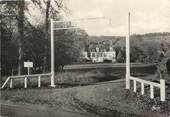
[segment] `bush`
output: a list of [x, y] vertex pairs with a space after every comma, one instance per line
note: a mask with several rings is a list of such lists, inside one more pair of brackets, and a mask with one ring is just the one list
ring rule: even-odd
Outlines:
[[63, 72], [65, 73], [60, 73], [55, 76], [56, 82], [56, 83], [61, 84], [67, 84], [82, 85], [90, 84], [98, 81], [95, 80], [95, 79], [88, 77], [90, 75], [86, 74], [82, 74], [70, 72]]

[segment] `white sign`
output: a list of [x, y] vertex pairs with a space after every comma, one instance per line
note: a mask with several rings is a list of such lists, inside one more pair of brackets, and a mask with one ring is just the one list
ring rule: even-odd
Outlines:
[[28, 68], [33, 67], [33, 62], [24, 62], [24, 67], [30, 67]]

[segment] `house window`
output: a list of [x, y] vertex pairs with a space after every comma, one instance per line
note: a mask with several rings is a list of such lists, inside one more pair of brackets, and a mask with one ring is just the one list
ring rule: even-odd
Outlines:
[[100, 57], [102, 57], [102, 51], [100, 54]]
[[104, 57], [108, 56], [106, 54], [106, 53], [104, 53]]
[[92, 57], [95, 57], [95, 53], [92, 53]]
[[101, 54], [97, 53], [97, 57], [100, 57], [100, 55]]

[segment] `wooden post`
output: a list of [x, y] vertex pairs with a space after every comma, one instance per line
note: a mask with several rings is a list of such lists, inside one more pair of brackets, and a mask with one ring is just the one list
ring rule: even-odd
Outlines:
[[136, 81], [134, 79], [134, 92], [136, 92]]
[[41, 85], [41, 76], [38, 76], [38, 87], [42, 86]]
[[150, 98], [153, 99], [154, 97], [154, 89], [153, 85], [150, 85]]
[[25, 77], [24, 80], [24, 88], [27, 88], [27, 77]]
[[160, 94], [161, 98], [160, 96], [161, 100], [161, 101], [165, 101], [166, 99], [165, 85], [165, 80], [164, 79], [160, 79]]
[[126, 89], [130, 89], [130, 13], [128, 13], [128, 32], [126, 38]]
[[28, 73], [29, 76], [30, 74], [30, 67], [27, 67]]
[[10, 88], [14, 87], [13, 86], [13, 80], [14, 79], [10, 78]]
[[144, 84], [145, 83], [141, 82], [141, 94], [144, 95]]

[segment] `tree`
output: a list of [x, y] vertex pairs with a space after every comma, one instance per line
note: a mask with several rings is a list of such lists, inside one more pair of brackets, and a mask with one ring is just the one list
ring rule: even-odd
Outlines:
[[64, 65], [74, 63], [72, 62], [77, 62], [80, 56], [81, 48], [82, 50], [83, 46], [85, 47], [85, 45], [84, 45], [86, 41], [87, 41], [87, 33], [83, 30], [77, 30], [71, 29], [73, 30], [64, 30], [56, 31], [55, 34], [55, 65], [56, 71], [63, 67]]
[[[59, 12], [60, 14], [61, 10], [66, 12], [69, 11], [64, 3], [64, 0], [46, 0], [46, 1], [44, 0], [42, 3], [42, 0], [32, 0], [32, 1], [35, 5], [39, 6], [40, 10], [43, 11], [45, 10], [45, 20], [44, 18], [45, 24], [45, 39], [48, 40], [49, 40], [49, 24], [50, 20], [49, 19], [50, 17], [54, 19], [58, 19], [56, 20], [60, 19]], [[43, 71], [45, 72], [47, 68], [47, 57], [48, 53], [45, 53], [43, 59], [44, 57], [43, 62], [44, 60], [43, 65]], [[45, 43], [44, 47], [47, 49], [48, 49], [47, 45]], [[44, 8], [43, 9], [43, 5], [44, 3], [46, 7]], [[55, 3], [56, 4], [51, 4], [51, 2]]]
[[18, 20], [18, 28], [19, 36], [17, 41], [18, 45], [18, 54], [19, 52], [18, 57], [18, 73], [19, 75], [21, 74], [22, 62], [23, 64], [22, 57], [22, 53], [23, 55], [22, 48], [22, 41], [24, 38], [24, 16], [25, 4], [25, 0], [18, 1], [8, 0], [10, 1], [2, 0], [1, 3], [1, 13], [5, 14], [6, 15], [12, 16], [14, 13], [14, 17], [15, 15], [17, 22]]
[[118, 55], [117, 53], [117, 58], [116, 58], [118, 63], [119, 61], [120, 63], [125, 62], [126, 54], [125, 47], [121, 47], [123, 48], [119, 48], [119, 52], [117, 49]]
[[22, 60], [23, 56], [22, 44], [22, 40], [24, 39], [24, 14], [25, 4], [25, 0], [21, 0], [20, 2], [19, 0], [18, 6], [19, 10], [18, 11], [18, 30], [19, 34], [18, 43], [18, 54], [19, 52], [18, 61], [18, 75], [21, 75], [21, 70], [23, 66], [22, 67], [23, 62], [23, 58]]
[[14, 32], [18, 31], [17, 30], [16, 26], [17, 21], [16, 16], [17, 18], [17, 9], [18, 11], [17, 2], [15, 1], [8, 1], [2, 0], [0, 3], [0, 13], [1, 21], [0, 19], [1, 27], [1, 44], [2, 42], [1, 51], [1, 58], [2, 66], [1, 64], [2, 70], [2, 75], [7, 75], [11, 74], [12, 69], [16, 69], [17, 65], [16, 65], [18, 60], [17, 59], [16, 57], [18, 57], [18, 52], [16, 50], [17, 46], [15, 42], [16, 42], [16, 36]]
[[17, 61], [17, 46], [14, 42], [14, 39], [11, 37], [13, 37], [13, 33], [11, 29], [11, 27], [7, 26], [5, 22], [4, 24], [4, 21], [1, 20], [1, 44], [2, 42], [1, 47], [1, 64], [2, 62], [1, 69], [1, 75], [11, 75], [12, 71], [13, 70], [17, 68], [17, 63], [16, 65]]
[[145, 55], [144, 51], [139, 47], [134, 45], [132, 47], [131, 45], [130, 52], [130, 56], [131, 62], [144, 62]]

